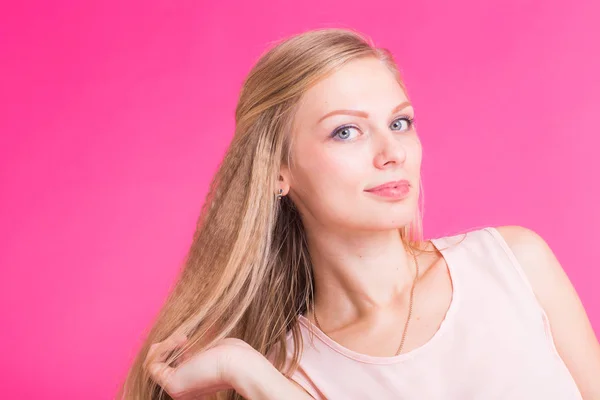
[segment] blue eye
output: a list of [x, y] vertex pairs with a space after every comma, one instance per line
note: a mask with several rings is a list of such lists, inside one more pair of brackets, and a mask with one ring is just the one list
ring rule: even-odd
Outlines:
[[392, 123], [392, 126], [396, 124], [399, 121], [405, 121], [406, 123], [406, 129], [404, 130], [408, 130], [412, 128], [414, 120], [414, 118], [406, 117], [402, 117], [397, 119]]
[[[348, 138], [347, 132], [351, 131], [352, 130], [356, 130], [357, 128], [351, 125], [345, 125], [335, 130], [331, 136], [332, 137], [339, 137], [342, 141], [346, 141]], [[343, 137], [342, 138], [341, 134], [344, 133]]]
[[[335, 130], [335, 131], [329, 136], [333, 138], [337, 137], [342, 141], [349, 141], [348, 139], [350, 134], [348, 133], [352, 130], [357, 130], [357, 127], [353, 125], [343, 125]], [[414, 118], [404, 116], [395, 120], [390, 126], [392, 130], [402, 130], [402, 121], [404, 121], [405, 129], [406, 131], [411, 129], [414, 122]], [[401, 129], [395, 129], [399, 127]]]

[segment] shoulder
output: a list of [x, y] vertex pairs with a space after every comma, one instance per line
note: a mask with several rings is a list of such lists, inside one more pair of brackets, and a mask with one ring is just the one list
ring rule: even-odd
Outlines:
[[[556, 262], [551, 262], [555, 257], [547, 242], [542, 236], [532, 229], [523, 226], [515, 225], [496, 226], [495, 228], [501, 235], [517, 259], [529, 279], [535, 280], [532, 284], [538, 283], [542, 276], [551, 273], [557, 273], [562, 269], [561, 265]], [[543, 291], [544, 287], [538, 287], [533, 290]]]
[[508, 245], [529, 281], [536, 296], [544, 308], [551, 307], [555, 302], [557, 295], [571, 295], [572, 286], [561, 265], [547, 242], [542, 236], [532, 229], [523, 226], [515, 225], [507, 225], [495, 227]]
[[521, 226], [509, 225], [495, 228], [503, 237], [529, 281], [534, 292], [547, 317], [553, 343], [557, 351], [562, 358], [576, 382], [584, 398], [600, 398], [600, 382], [597, 378], [600, 374], [600, 346], [582, 303], [577, 293], [560, 263], [551, 248], [541, 235], [531, 229]]

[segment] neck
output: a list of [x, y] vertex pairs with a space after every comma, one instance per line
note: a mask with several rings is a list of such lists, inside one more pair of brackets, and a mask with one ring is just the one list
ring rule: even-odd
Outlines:
[[373, 317], [380, 313], [392, 310], [405, 304], [415, 278], [415, 261], [404, 246], [398, 229], [393, 230], [376, 232], [335, 234], [320, 230], [318, 235], [308, 235], [308, 245], [313, 265], [315, 282], [315, 310], [321, 320], [335, 320], [339, 325], [365, 318]]

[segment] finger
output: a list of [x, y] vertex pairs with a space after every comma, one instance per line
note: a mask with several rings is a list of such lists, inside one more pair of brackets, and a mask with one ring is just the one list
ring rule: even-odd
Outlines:
[[[176, 334], [178, 335], [174, 335], [171, 339], [172, 340], [171, 345], [169, 349], [171, 352], [177, 349], [181, 348], [182, 344], [183, 346], [187, 340], [186, 336], [182, 334]], [[179, 362], [178, 360], [185, 356], [186, 352], [187, 351], [183, 351], [178, 354], [177, 358], [176, 363], [180, 363]]]
[[184, 343], [187, 339], [186, 335], [181, 334], [177, 334], [171, 336], [165, 340], [161, 342], [155, 343], [151, 345], [149, 349], [146, 357], [145, 362], [147, 364], [153, 361], [164, 361], [169, 353]]
[[205, 352], [201, 352], [195, 355], [192, 360], [175, 367], [171, 366], [164, 362], [157, 361], [150, 364], [149, 369], [152, 379], [171, 395], [175, 395], [179, 398], [184, 399], [187, 392], [191, 391], [195, 394], [208, 394], [220, 390], [232, 388], [228, 380], [228, 375], [229, 367], [233, 361], [239, 359], [239, 357], [235, 357], [233, 351], [238, 354], [233, 348], [221, 348]]
[[163, 388], [167, 393], [172, 394], [173, 390], [170, 383], [172, 379], [175, 372], [175, 368], [171, 367], [167, 364], [162, 362], [154, 362], [149, 364], [147, 368], [150, 375], [153, 381]]
[[[210, 394], [223, 390], [234, 388], [228, 383], [222, 382], [220, 378], [215, 373], [214, 368], [208, 367], [203, 363], [199, 366], [184, 369], [176, 367], [172, 367], [165, 363], [161, 362], [154, 362], [149, 365], [148, 370], [152, 379], [167, 392], [171, 396], [177, 395], [178, 398], [182, 399], [187, 398], [186, 394], [192, 395], [194, 399], [199, 395]], [[194, 383], [190, 387], [190, 382]]]

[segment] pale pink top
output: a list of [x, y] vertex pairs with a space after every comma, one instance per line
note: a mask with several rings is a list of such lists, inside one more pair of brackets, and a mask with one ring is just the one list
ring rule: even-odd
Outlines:
[[[446, 250], [442, 248], [460, 242], [465, 233], [431, 240], [446, 260], [454, 288], [451, 304], [439, 329], [429, 341], [414, 350], [395, 356], [381, 357], [362, 354], [344, 347], [331, 339], [303, 316], [299, 315], [304, 347], [299, 369], [291, 377], [317, 399], [407, 399], [448, 400], [493, 399], [528, 400], [536, 399], [555, 400], [582, 399], [580, 392], [555, 347], [547, 318], [516, 258], [498, 231], [493, 226], [469, 231], [462, 242]], [[291, 331], [288, 335], [288, 359], [292, 353]], [[315, 334], [311, 343], [308, 329], [311, 325]]]

